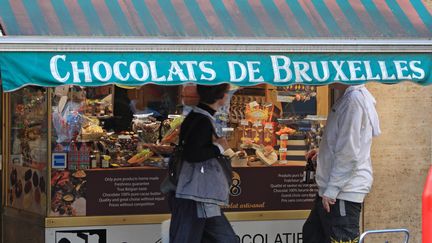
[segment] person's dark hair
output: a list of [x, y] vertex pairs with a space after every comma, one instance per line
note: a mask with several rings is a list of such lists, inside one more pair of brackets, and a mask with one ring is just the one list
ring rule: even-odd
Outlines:
[[226, 92], [228, 92], [230, 85], [226, 83], [223, 84], [207, 86], [209, 85], [197, 85], [197, 92], [200, 98], [200, 102], [202, 102], [208, 104], [213, 104], [218, 100], [223, 98]]

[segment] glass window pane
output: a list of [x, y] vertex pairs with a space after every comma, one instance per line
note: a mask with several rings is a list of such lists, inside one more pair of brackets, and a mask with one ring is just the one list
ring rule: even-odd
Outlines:
[[33, 86], [28, 86], [10, 94], [11, 123], [10, 158], [8, 169], [9, 180], [8, 187], [8, 195], [7, 202], [9, 206], [41, 214], [45, 214], [46, 189], [47, 149], [47, 89]]

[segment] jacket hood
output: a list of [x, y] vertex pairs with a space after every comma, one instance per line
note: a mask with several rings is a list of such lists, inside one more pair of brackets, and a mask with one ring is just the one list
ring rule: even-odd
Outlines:
[[380, 135], [381, 131], [379, 122], [379, 118], [375, 108], [376, 104], [376, 100], [373, 96], [367, 89], [364, 84], [360, 85], [352, 86], [345, 91], [347, 92], [353, 90], [358, 90], [364, 97], [365, 104], [363, 107], [364, 109], [368, 114], [373, 131], [372, 132], [374, 137]]

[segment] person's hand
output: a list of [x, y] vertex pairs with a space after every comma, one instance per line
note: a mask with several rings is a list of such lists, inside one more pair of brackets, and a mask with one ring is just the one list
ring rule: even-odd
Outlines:
[[331, 198], [325, 197], [327, 196], [322, 196], [322, 203], [324, 208], [327, 213], [330, 213], [330, 205], [334, 205], [336, 202], [336, 200]]
[[226, 150], [230, 148], [227, 141], [225, 137], [222, 137], [218, 138], [214, 137], [213, 142], [217, 143], [222, 146], [224, 150]]
[[306, 160], [312, 159], [312, 161], [317, 161], [318, 151], [317, 149], [313, 149], [309, 151], [308, 151], [305, 156]]

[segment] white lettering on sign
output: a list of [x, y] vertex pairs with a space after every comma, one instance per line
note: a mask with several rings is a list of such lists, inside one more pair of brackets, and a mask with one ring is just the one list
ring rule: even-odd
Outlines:
[[263, 77], [260, 73], [260, 68], [261, 62], [257, 61], [248, 61], [247, 60], [246, 65], [240, 62], [236, 61], [228, 61], [228, 65], [230, 77], [230, 81], [235, 82], [247, 81], [250, 82], [264, 82], [264, 78]]
[[188, 81], [197, 81], [194, 70], [194, 66], [197, 66], [197, 62], [195, 61], [180, 61], [180, 64], [185, 65], [186, 65], [188, 73]]
[[[99, 61], [93, 65], [92, 70], [95, 77], [99, 80], [103, 82], [105, 82], [111, 79], [112, 75], [112, 69], [110, 65], [107, 62]], [[104, 70], [105, 76], [102, 76], [101, 71], [102, 70]], [[103, 67], [103, 68], [101, 67], [102, 65]]]
[[81, 62], [82, 66], [82, 68], [81, 69], [78, 65], [80, 64], [76, 61], [73, 61], [71, 62], [73, 74], [73, 82], [76, 83], [81, 83], [80, 74], [81, 73], [83, 73], [85, 77], [84, 81], [86, 82], [90, 82], [92, 81], [90, 69], [90, 63], [87, 61], [85, 61]]
[[171, 68], [169, 70], [169, 74], [167, 80], [168, 81], [173, 81], [173, 75], [178, 76], [181, 81], [186, 81], [188, 80], [178, 62], [174, 61], [171, 61]]
[[412, 79], [411, 75], [404, 75], [404, 72], [409, 71], [408, 68], [408, 62], [406, 61], [394, 61], [395, 66], [396, 68], [397, 74], [397, 78], [400, 79]]
[[380, 80], [380, 76], [378, 74], [375, 76], [373, 76], [370, 61], [364, 61], [364, 64], [366, 72], [366, 80]]
[[247, 62], [248, 71], [249, 77], [249, 81], [254, 82], [263, 82], [264, 80], [263, 76], [261, 74], [259, 77], [255, 77], [257, 76], [255, 75], [260, 73], [259, 65], [262, 63], [258, 62]]
[[[246, 78], [247, 74], [246, 66], [243, 64], [237, 61], [228, 61], [229, 70], [230, 76], [230, 81], [235, 82], [243, 81]], [[239, 77], [235, 74], [237, 74], [236, 69], [237, 71], [236, 65], [239, 69], [240, 67], [240, 75]]]
[[[292, 73], [289, 67], [291, 63], [291, 61], [288, 57], [284, 56], [271, 56], [271, 59], [274, 76], [274, 82], [278, 83], [279, 82], [287, 82], [291, 80], [292, 78]], [[283, 70], [286, 74], [284, 78], [282, 80], [280, 71]], [[281, 60], [283, 61], [282, 65], [279, 65], [279, 60]]]
[[387, 71], [386, 63], [383, 61], [378, 61], [382, 75], [382, 79], [385, 80], [395, 80], [396, 78], [394, 74], [393, 73], [390, 77]]
[[127, 62], [125, 61], [117, 61], [119, 62], [115, 62], [114, 65], [113, 69], [114, 75], [116, 78], [122, 81], [127, 81], [129, 79], [130, 75], [128, 72], [124, 77], [121, 72], [121, 68], [120, 65], [126, 67], [127, 67]]
[[204, 61], [199, 63], [199, 67], [203, 73], [211, 75], [208, 77], [203, 74], [199, 77], [201, 78], [199, 79], [206, 80], [210, 81], [215, 79], [216, 77], [216, 71], [211, 68], [205, 65], [213, 65], [213, 62], [208, 61]]
[[156, 67], [156, 62], [154, 61], [149, 61], [150, 66], [150, 70], [151, 76], [153, 81], [166, 81], [166, 77], [164, 76], [158, 77], [158, 75]]
[[[58, 81], [64, 83], [68, 81], [73, 76], [73, 83], [91, 82], [95, 81], [106, 82], [113, 79], [123, 81], [137, 81], [141, 82], [150, 81], [161, 82], [178, 80], [181, 81], [197, 81], [196, 70], [201, 71], [200, 80], [214, 81], [217, 75], [215, 70], [212, 68], [213, 62], [209, 61], [169, 61], [169, 68], [162, 69], [160, 65], [157, 61], [134, 61], [130, 62], [124, 61], [117, 61], [112, 64], [105, 61], [97, 61], [93, 64], [88, 61], [67, 61], [67, 55], [56, 55], [50, 58], [50, 71], [53, 78]], [[252, 62], [248, 64], [249, 74], [254, 81], [264, 81], [263, 77], [257, 75], [259, 72], [259, 62]], [[247, 72], [243, 64], [244, 72]], [[65, 70], [63, 73], [59, 70]]]
[[309, 77], [307, 73], [308, 70], [309, 72], [310, 67], [308, 63], [306, 62], [293, 62], [295, 73], [296, 78], [295, 81], [296, 82], [303, 83], [301, 82], [308, 81], [308, 82], [312, 81], [312, 78]]
[[52, 57], [50, 61], [50, 70], [52, 74], [53, 77], [60, 82], [66, 82], [69, 78], [70, 75], [68, 71], [65, 76], [61, 77], [59, 72], [57, 64], [58, 60], [60, 59], [64, 61], [66, 60], [66, 56], [64, 55], [57, 55], [53, 57]]
[[[426, 71], [422, 68], [424, 64], [419, 60], [321, 60], [317, 61], [303, 60], [295, 60], [285, 55], [269, 55], [271, 63], [260, 60], [246, 60], [242, 61], [234, 60], [218, 60], [216, 64], [221, 70], [214, 69], [212, 61], [177, 60], [173, 61], [164, 60], [159, 62], [155, 60], [134, 60], [130, 61], [122, 60], [107, 61], [99, 60], [90, 62], [86, 61], [68, 60], [68, 55], [53, 55], [50, 60], [49, 66], [52, 77], [59, 82], [63, 83], [70, 82], [76, 84], [96, 82], [144, 82], [148, 81], [157, 82], [182, 82], [213, 81], [219, 76], [222, 81], [258, 83], [268, 81], [276, 83], [308, 83], [315, 82], [319, 83], [330, 82], [353, 82], [378, 80], [383, 81], [423, 79], [426, 77]], [[216, 71], [224, 72], [220, 74]]]
[[[135, 80], [140, 81], [144, 81], [148, 79], [150, 74], [148, 66], [143, 62], [139, 61], [135, 61], [131, 63], [130, 67], [130, 71], [131, 75]], [[139, 75], [137, 71], [138, 69], [138, 65], [140, 68], [140, 73]]]
[[328, 62], [322, 61], [320, 61], [323, 73], [323, 74], [322, 78], [319, 74], [317, 62], [311, 62], [311, 64], [313, 76], [318, 82], [323, 82], [329, 79], [330, 75], [329, 73]]
[[[343, 60], [339, 61], [334, 60], [324, 61], [292, 61], [289, 57], [283, 56], [270, 56], [271, 60], [275, 83], [295, 81], [297, 83], [301, 83], [315, 81], [321, 82], [336, 81], [348, 82], [353, 81], [360, 81], [381, 80], [385, 81], [394, 80], [402, 80], [423, 79], [425, 76], [425, 72], [420, 66], [422, 61], [394, 61], [390, 62], [382, 61], [377, 61], [373, 63], [376, 69], [373, 73], [371, 61], [352, 60], [348, 61]], [[330, 77], [332, 72], [335, 77]]]
[[366, 80], [364, 75], [358, 76], [358, 71], [361, 71], [361, 67], [359, 65], [363, 63], [360, 61], [349, 61], [348, 64], [350, 72], [351, 79], [349, 80], [353, 81], [357, 81]]
[[345, 62], [346, 61], [339, 61], [341, 62], [335, 61], [331, 61], [332, 65], [335, 69], [336, 71], [336, 75], [334, 79], [336, 81], [348, 81], [348, 79], [346, 75], [344, 73], [342, 69], [342, 67]]
[[410, 64], [410, 68], [411, 68], [413, 72], [417, 73], [419, 75], [414, 75], [414, 73], [412, 77], [418, 79], [423, 79], [425, 76], [425, 71], [421, 68], [416, 66], [415, 64], [417, 64], [421, 65], [421, 62], [419, 61], [411, 61]]

